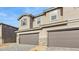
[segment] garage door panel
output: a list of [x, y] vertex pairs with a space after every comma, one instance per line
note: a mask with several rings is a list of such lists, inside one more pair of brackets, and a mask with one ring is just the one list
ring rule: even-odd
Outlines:
[[62, 31], [52, 32], [48, 32], [48, 43], [49, 41], [48, 46], [62, 47], [66, 47], [79, 48], [79, 30], [75, 30], [71, 31]]
[[20, 43], [23, 44], [28, 44], [37, 45], [38, 43], [39, 38], [39, 34], [37, 33], [33, 33], [35, 34], [26, 34], [20, 35]]

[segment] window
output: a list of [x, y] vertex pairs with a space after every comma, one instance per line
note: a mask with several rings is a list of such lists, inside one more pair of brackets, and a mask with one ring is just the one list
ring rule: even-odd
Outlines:
[[55, 20], [56, 19], [56, 15], [52, 16], [51, 15], [51, 20]]
[[37, 20], [37, 24], [40, 24], [41, 22], [39, 17]]
[[40, 21], [37, 21], [37, 24], [40, 24]]
[[28, 19], [24, 19], [22, 20], [21, 21], [21, 26], [27, 25], [26, 24], [26, 20]]

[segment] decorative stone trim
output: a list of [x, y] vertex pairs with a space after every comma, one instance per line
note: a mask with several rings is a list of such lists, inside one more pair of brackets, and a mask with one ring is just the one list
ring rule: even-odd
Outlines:
[[79, 19], [71, 19], [73, 20], [68, 20], [68, 23], [79, 22]]
[[64, 21], [60, 21], [48, 24], [42, 25], [40, 26], [43, 28], [47, 27], [51, 27], [54, 26], [52, 27], [57, 26], [64, 25], [65, 23], [65, 25], [69, 22], [66, 20]]

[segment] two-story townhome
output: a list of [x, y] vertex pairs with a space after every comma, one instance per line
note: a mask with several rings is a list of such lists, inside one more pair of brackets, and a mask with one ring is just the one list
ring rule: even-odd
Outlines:
[[50, 47], [50, 46], [53, 47], [66, 47], [75, 48], [79, 48], [79, 8], [77, 7], [52, 7], [54, 8], [50, 8], [46, 10], [42, 13], [36, 16], [34, 16], [30, 14], [25, 14], [21, 16], [18, 18], [19, 24], [19, 30], [17, 32], [17, 43], [21, 44], [25, 44], [36, 45], [40, 44]]

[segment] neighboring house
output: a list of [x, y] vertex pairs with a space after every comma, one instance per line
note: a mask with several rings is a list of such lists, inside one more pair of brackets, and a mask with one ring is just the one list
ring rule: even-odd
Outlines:
[[9, 43], [15, 43], [16, 41], [16, 35], [15, 31], [19, 29], [17, 28], [6, 24], [0, 23], [0, 44]]
[[19, 24], [19, 28], [17, 32], [17, 43], [22, 44], [38, 45], [39, 44], [45, 45], [49, 47], [51, 46], [54, 47], [66, 47], [75, 48], [79, 48], [79, 8], [77, 7], [53, 7], [55, 8], [50, 8], [46, 10], [42, 13], [36, 16], [30, 15], [32, 14], [27, 14], [23, 15], [18, 18]]

